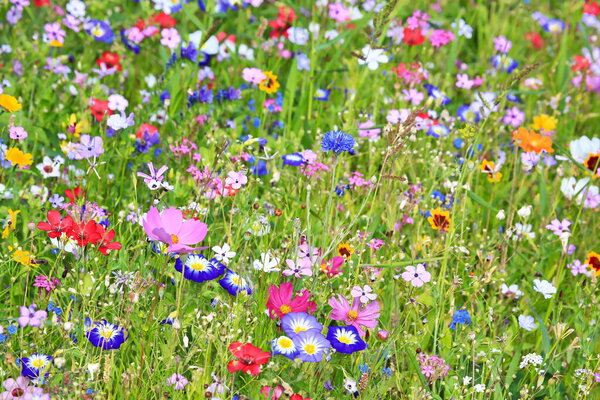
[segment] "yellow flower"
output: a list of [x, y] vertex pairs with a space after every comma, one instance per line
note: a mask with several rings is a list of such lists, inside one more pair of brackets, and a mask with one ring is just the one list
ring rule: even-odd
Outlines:
[[20, 210], [13, 211], [12, 209], [8, 209], [8, 215], [9, 213], [8, 219], [6, 222], [6, 224], [2, 233], [2, 238], [4, 239], [8, 237], [9, 233], [15, 229], [16, 225], [17, 214], [20, 213]]
[[22, 106], [15, 97], [5, 94], [0, 94], [0, 107], [1, 107], [5, 110], [10, 113], [15, 112], [23, 108], [22, 107]]
[[6, 160], [10, 161], [12, 165], [18, 165], [21, 169], [32, 164], [32, 154], [22, 152], [19, 148], [11, 148], [6, 151]]
[[551, 116], [545, 114], [541, 114], [534, 117], [533, 120], [532, 128], [539, 131], [542, 130], [547, 132], [554, 131], [556, 127], [558, 120]]
[[66, 129], [68, 134], [72, 134], [77, 138], [79, 137], [80, 133], [84, 133], [88, 132], [90, 127], [88, 121], [84, 119], [77, 121], [77, 117], [75, 114], [71, 114], [66, 124], [63, 123], [63, 125]]
[[354, 252], [354, 248], [352, 247], [347, 243], [340, 243], [338, 246], [338, 252], [339, 256], [346, 258], [349, 258]]
[[595, 276], [600, 276], [600, 254], [597, 253], [593, 251], [589, 253], [588, 252], [586, 263], [590, 269], [591, 269]]
[[272, 73], [271, 71], [263, 71], [266, 77], [266, 79], [262, 80], [259, 84], [259, 89], [269, 94], [275, 93], [280, 86], [280, 85], [277, 79], [277, 76]]
[[481, 166], [480, 165], [481, 172], [486, 173], [488, 176], [488, 180], [491, 182], [500, 182], [502, 177], [502, 173], [499, 172], [496, 167], [494, 162], [493, 161], [483, 160]]
[[54, 47], [61, 47], [63, 46], [63, 42], [62, 44], [61, 42], [57, 40], [52, 40], [54, 41], [48, 42], [49, 46]]
[[[36, 265], [32, 262], [33, 258], [31, 254], [27, 251], [22, 250], [20, 249], [16, 249], [12, 254], [12, 260], [13, 260], [25, 266], [29, 266]], [[13, 248], [9, 246], [9, 251], [13, 251]]]
[[450, 215], [449, 211], [443, 211], [439, 208], [430, 211], [431, 215], [427, 219], [431, 226], [435, 230], [439, 230], [443, 232], [450, 230], [451, 221], [449, 215]]

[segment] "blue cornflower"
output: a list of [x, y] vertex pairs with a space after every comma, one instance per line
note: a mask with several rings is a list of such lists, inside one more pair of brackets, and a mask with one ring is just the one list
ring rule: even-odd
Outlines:
[[383, 368], [381, 372], [386, 375], [391, 377], [392, 376], [392, 372], [390, 368]]
[[468, 311], [466, 310], [458, 310], [453, 314], [452, 318], [452, 322], [449, 327], [454, 330], [456, 329], [457, 324], [461, 324], [470, 325], [471, 321], [471, 318]]
[[17, 332], [18, 328], [16, 325], [11, 325], [7, 328], [7, 332], [10, 334], [15, 334]]
[[192, 42], [190, 42], [187, 47], [181, 47], [180, 52], [181, 58], [183, 59], [187, 59], [193, 62], [196, 62], [198, 52], [196, 48]]
[[352, 152], [356, 143], [352, 135], [339, 131], [329, 131], [325, 133], [322, 141], [321, 150], [325, 152], [332, 151], [339, 154], [343, 152]]
[[4, 343], [6, 341], [7, 337], [6, 335], [0, 334], [0, 343]]
[[358, 366], [360, 372], [364, 374], [369, 373], [370, 371], [370, 369], [368, 365], [366, 364], [362, 364]]

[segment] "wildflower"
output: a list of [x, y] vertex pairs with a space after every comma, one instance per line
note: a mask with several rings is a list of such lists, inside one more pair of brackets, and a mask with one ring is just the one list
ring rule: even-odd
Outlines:
[[570, 142], [569, 148], [572, 158], [576, 161], [580, 163], [594, 175], [600, 178], [600, 138], [595, 137], [590, 139], [586, 136], [584, 136]]
[[547, 136], [543, 136], [539, 134], [532, 131], [527, 130], [521, 127], [516, 131], [514, 131], [512, 139], [519, 147], [525, 151], [530, 152], [534, 152], [539, 155], [543, 150], [547, 153], [552, 153], [555, 151], [552, 147], [552, 140]]
[[257, 84], [258, 84], [267, 79], [267, 77], [265, 73], [264, 72], [257, 68], [244, 68], [242, 72], [242, 76], [245, 81], [250, 83]]
[[588, 269], [588, 264], [581, 263], [581, 261], [576, 259], [571, 263], [566, 266], [571, 270], [571, 274], [574, 276], [581, 274], [587, 275], [588, 272], [593, 272]]
[[28, 153], [24, 153], [24, 152], [17, 148], [9, 148], [5, 153], [5, 159], [11, 162], [11, 164], [20, 168], [24, 168], [32, 164], [32, 155]]
[[471, 318], [468, 311], [466, 310], [457, 310], [453, 315], [452, 317], [452, 321], [450, 325], [450, 328], [454, 330], [456, 329], [457, 325], [462, 324], [466, 325], [470, 325], [471, 321]]
[[28, 307], [22, 306], [20, 308], [20, 316], [17, 321], [21, 327], [31, 326], [34, 327], [41, 327], [47, 317], [47, 312], [43, 310], [36, 310], [36, 304], [33, 304]]
[[448, 211], [443, 211], [439, 208], [430, 211], [431, 215], [427, 219], [431, 226], [435, 230], [440, 230], [441, 232], [445, 232], [449, 230], [451, 225], [450, 212]]
[[236, 252], [231, 251], [229, 244], [225, 243], [224, 242], [223, 246], [215, 246], [211, 249], [215, 252], [215, 258], [219, 261], [223, 262], [224, 264], [228, 264], [231, 259], [236, 256]]
[[543, 357], [534, 353], [529, 353], [521, 357], [521, 362], [519, 366], [521, 369], [526, 367], [529, 365], [537, 366], [542, 364], [543, 362]]
[[175, 265], [175, 269], [181, 273], [183, 269], [183, 274], [184, 278], [197, 282], [202, 282], [214, 279], [224, 274], [226, 266], [214, 259], [208, 260], [201, 254], [188, 254], [177, 258]]
[[550, 230], [554, 234], [558, 236], [560, 236], [563, 232], [567, 232], [569, 231], [569, 227], [572, 223], [567, 219], [563, 219], [562, 221], [557, 219], [553, 219], [550, 224], [546, 225], [546, 229]]
[[47, 370], [50, 366], [53, 357], [37, 353], [34, 353], [28, 357], [24, 357], [20, 359], [21, 365], [21, 375], [24, 377], [36, 380], [43, 380], [47, 374]]
[[119, 349], [122, 344], [128, 339], [128, 335], [126, 329], [110, 323], [103, 319], [102, 322], [96, 322], [91, 330], [86, 333], [87, 338], [93, 346], [102, 348], [104, 350]]
[[188, 383], [188, 381], [184, 376], [177, 373], [173, 373], [166, 381], [167, 385], [174, 385], [173, 389], [176, 390], [184, 390], [185, 387]]
[[502, 173], [498, 171], [498, 168], [493, 161], [489, 161], [484, 159], [481, 164], [480, 169], [482, 173], [486, 173], [488, 176], [488, 180], [491, 182], [500, 182], [500, 181], [502, 177]]
[[271, 94], [276, 92], [280, 86], [280, 84], [277, 79], [277, 75], [275, 75], [270, 71], [263, 71], [264, 76], [265, 74], [265, 79], [261, 80], [259, 84], [259, 89], [267, 94]]
[[509, 286], [505, 284], [501, 284], [501, 293], [505, 296], [509, 297], [514, 296], [515, 300], [516, 299], [520, 298], [523, 294], [523, 293], [516, 284], [513, 284]]
[[539, 131], [546, 132], [551, 132], [556, 129], [557, 119], [551, 116], [545, 114], [541, 114], [534, 117], [533, 120], [532, 128]]
[[438, 356], [434, 355], [431, 356], [424, 353], [419, 353], [417, 360], [420, 366], [421, 372], [430, 382], [434, 382], [439, 379], [443, 377], [447, 376], [450, 369], [450, 366], [446, 364], [444, 359]]
[[596, 208], [600, 203], [599, 187], [593, 185], [589, 185], [590, 179], [586, 177], [579, 180], [573, 177], [569, 178], [564, 178], [561, 182], [561, 191], [567, 199], [571, 200], [575, 198], [578, 204], [583, 204], [583, 208]]
[[1, 238], [6, 239], [10, 233], [11, 232], [16, 228], [17, 215], [20, 213], [20, 210], [15, 210], [9, 209], [7, 210], [8, 214], [8, 217], [4, 228], [2, 232]]
[[195, 220], [184, 220], [182, 212], [174, 207], [169, 208], [160, 212], [154, 207], [151, 207], [143, 220], [142, 224], [147, 235], [153, 240], [159, 241], [168, 245], [167, 252], [173, 252], [188, 253], [197, 250], [205, 249], [207, 247], [190, 247], [190, 245], [200, 242], [205, 238], [207, 231], [207, 226], [202, 222]]
[[27, 393], [30, 387], [30, 382], [29, 378], [23, 376], [19, 376], [16, 380], [12, 378], [5, 380], [2, 385], [6, 391], [0, 394], [2, 399], [17, 399], [22, 398], [23, 395]]
[[312, 266], [308, 257], [303, 259], [299, 259], [296, 261], [289, 259], [286, 260], [286, 265], [287, 263], [288, 268], [282, 271], [282, 274], [286, 276], [290, 276], [292, 275], [297, 278], [301, 278], [301, 276], [312, 276]]
[[532, 331], [536, 329], [538, 327], [537, 326], [534, 321], [534, 318], [531, 316], [521, 314], [518, 318], [518, 322], [520, 327], [528, 331]]
[[323, 262], [320, 267], [321, 272], [326, 274], [327, 277], [330, 278], [339, 274], [343, 273], [342, 267], [346, 258], [340, 256], [336, 256], [331, 259]]
[[374, 301], [368, 304], [361, 309], [361, 304], [359, 299], [355, 298], [351, 306], [343, 296], [339, 295], [337, 299], [334, 297], [330, 298], [328, 302], [332, 309], [329, 317], [334, 320], [339, 321], [343, 321], [347, 325], [351, 325], [357, 328], [360, 336], [364, 336], [366, 333], [361, 326], [368, 328], [375, 328], [377, 324], [377, 319], [380, 314], [380, 302]]
[[253, 261], [253, 265], [254, 269], [263, 271], [267, 273], [272, 272], [280, 271], [280, 268], [276, 268], [280, 261], [278, 257], [273, 257], [269, 251], [265, 253], [261, 253], [260, 258]]
[[512, 42], [505, 37], [503, 36], [498, 36], [500, 37], [496, 37], [493, 39], [494, 45], [494, 50], [498, 52], [504, 53], [508, 53], [512, 47]]
[[593, 251], [589, 253], [588, 253], [586, 257], [587, 257], [585, 264], [591, 269], [595, 276], [600, 276], [600, 254], [597, 253]]
[[9, 127], [9, 137], [14, 140], [22, 140], [28, 137], [28, 133], [26, 131], [23, 127], [16, 126], [13, 126]]
[[50, 293], [59, 286], [61, 285], [60, 279], [53, 278], [43, 275], [37, 275], [33, 284], [34, 287], [40, 288], [40, 290], [44, 290], [48, 293]]
[[359, 65], [365, 65], [371, 70], [376, 70], [379, 66], [379, 62], [384, 64], [389, 61], [389, 57], [385, 53], [384, 49], [374, 49], [367, 45], [361, 50], [363, 56], [361, 59], [359, 56], [358, 61]]
[[298, 354], [298, 350], [293, 340], [286, 336], [281, 336], [275, 339], [271, 342], [273, 355], [282, 355], [292, 360], [296, 358]]
[[425, 37], [422, 33], [421, 29], [416, 29], [404, 28], [403, 33], [403, 42], [411, 46], [419, 45], [423, 43], [425, 41]]
[[33, 258], [31, 254], [27, 251], [22, 250], [20, 249], [16, 249], [13, 251], [12, 247], [9, 246], [9, 251], [12, 251], [11, 258], [13, 260], [19, 263], [24, 266], [30, 266], [34, 265], [33, 262]]
[[514, 107], [506, 109], [505, 114], [502, 120], [503, 123], [510, 125], [517, 128], [524, 122], [525, 118], [525, 113], [515, 106]]
[[557, 291], [556, 287], [553, 286], [549, 281], [545, 280], [534, 279], [533, 281], [534, 285], [533, 289], [537, 292], [543, 295], [545, 299], [548, 299], [553, 297], [553, 296]]
[[355, 141], [352, 135], [339, 131], [327, 131], [322, 140], [321, 146], [321, 150], [325, 152], [332, 151], [338, 154], [344, 152], [354, 152]]
[[249, 343], [243, 344], [239, 342], [234, 342], [229, 346], [229, 350], [236, 359], [231, 361], [228, 364], [228, 371], [232, 373], [240, 370], [245, 373], [255, 376], [261, 373], [261, 365], [265, 364], [269, 361], [271, 354], [263, 351], [259, 348]]
[[338, 246], [338, 250], [337, 250], [340, 257], [345, 257], [343, 258], [348, 259], [353, 254], [355, 249], [352, 247], [347, 243], [340, 243]]
[[325, 354], [330, 349], [330, 343], [318, 330], [309, 330], [299, 334], [293, 338], [295, 344], [298, 350], [298, 358], [305, 362], [320, 362]]
[[299, 45], [304, 45], [308, 42], [309, 38], [309, 32], [307, 29], [296, 27], [290, 27], [287, 31], [287, 37], [290, 42]]
[[37, 164], [36, 167], [42, 174], [42, 176], [44, 179], [52, 177], [60, 177], [60, 168], [64, 163], [64, 159], [58, 155], [53, 159], [48, 156], [44, 156], [42, 163]]
[[364, 285], [363, 289], [359, 286], [354, 286], [351, 292], [351, 295], [355, 298], [359, 298], [360, 302], [364, 304], [366, 304], [376, 299], [377, 295], [373, 293], [372, 294], [373, 290], [369, 285]]
[[269, 316], [273, 319], [280, 318], [289, 313], [308, 312], [313, 313], [316, 309], [316, 303], [309, 301], [310, 293], [308, 290], [303, 290], [300, 295], [293, 299], [293, 284], [289, 282], [286, 282], [281, 284], [279, 288], [275, 285], [271, 285], [268, 290], [269, 296], [266, 306], [269, 311]]
[[326, 337], [332, 347], [338, 352], [346, 354], [351, 354], [366, 349], [367, 345], [360, 337], [358, 330], [353, 326], [340, 327], [330, 326]]
[[0, 94], [0, 107], [6, 111], [10, 113], [12, 113], [18, 111], [22, 109], [22, 106], [15, 97], [5, 94]]
[[225, 271], [225, 276], [219, 280], [219, 284], [232, 295], [236, 296], [241, 293], [244, 293], [248, 295], [252, 294], [252, 289], [249, 283], [239, 275], [231, 270], [226, 268]]
[[431, 280], [431, 274], [426, 269], [424, 264], [419, 263], [416, 267], [410, 265], [405, 267], [406, 271], [402, 273], [402, 277], [406, 282], [410, 282], [414, 287], [420, 287]]

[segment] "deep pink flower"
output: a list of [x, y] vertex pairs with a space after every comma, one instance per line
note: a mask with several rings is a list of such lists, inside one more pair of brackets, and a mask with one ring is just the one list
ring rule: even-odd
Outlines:
[[143, 221], [143, 226], [146, 233], [150, 239], [160, 241], [169, 245], [165, 251], [170, 252], [188, 253], [197, 250], [205, 249], [208, 247], [191, 247], [189, 246], [200, 242], [205, 238], [207, 231], [207, 225], [201, 221], [193, 220], [184, 220], [182, 212], [174, 207], [169, 208], [160, 212], [154, 207], [151, 207]]
[[273, 319], [280, 318], [291, 312], [304, 312], [313, 313], [316, 309], [316, 303], [309, 301], [310, 295], [310, 291], [304, 290], [300, 295], [293, 299], [293, 284], [289, 282], [281, 284], [279, 288], [272, 284], [268, 290], [269, 296], [266, 306], [270, 311], [269, 316]]
[[357, 328], [357, 329], [361, 337], [367, 333], [360, 327], [374, 328], [377, 324], [377, 319], [380, 314], [380, 302], [374, 301], [368, 304], [361, 309], [361, 304], [359, 298], [354, 298], [352, 305], [352, 307], [343, 296], [339, 295], [337, 300], [335, 297], [330, 298], [328, 303], [333, 309], [330, 314], [330, 318], [337, 321], [342, 321]]

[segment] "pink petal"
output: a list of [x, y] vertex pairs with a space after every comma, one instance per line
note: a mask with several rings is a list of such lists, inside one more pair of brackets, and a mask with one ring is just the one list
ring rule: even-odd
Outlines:
[[165, 230], [169, 234], [177, 235], [181, 228], [183, 221], [183, 217], [182, 212], [178, 209], [174, 207], [170, 207], [162, 212], [160, 216], [161, 220], [161, 225]]

